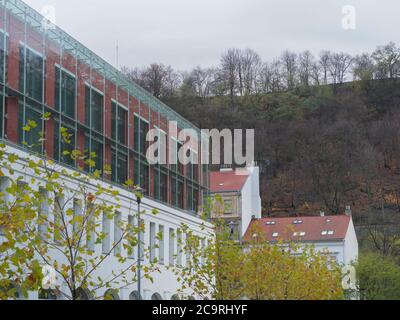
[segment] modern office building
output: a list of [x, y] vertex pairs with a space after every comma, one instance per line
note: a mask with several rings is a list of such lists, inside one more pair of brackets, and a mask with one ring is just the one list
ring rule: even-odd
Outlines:
[[[22, 153], [27, 151], [25, 146], [37, 143], [39, 134], [43, 133], [42, 143], [35, 146], [34, 151], [49, 156], [73, 170], [82, 169], [87, 171], [96, 169], [102, 172], [101, 179], [103, 183], [115, 184], [125, 196], [129, 196], [123, 188], [123, 183], [129, 180], [143, 188], [146, 196], [143, 202], [144, 209], [158, 208], [158, 217], [145, 218], [147, 229], [176, 231], [180, 223], [184, 222], [200, 232], [201, 221], [198, 215], [204, 194], [208, 190], [209, 174], [207, 165], [195, 164], [183, 165], [177, 164], [151, 165], [146, 161], [147, 134], [150, 129], [157, 129], [177, 150], [184, 142], [178, 140], [178, 131], [190, 128], [200, 133], [200, 130], [142, 88], [126, 79], [122, 73], [39, 14], [20, 0], [1, 0], [0, 5], [0, 137], [8, 146]], [[171, 273], [156, 276], [155, 282], [144, 284], [141, 294], [144, 298], [150, 298], [155, 293], [167, 300], [176, 292], [177, 285]], [[95, 168], [90, 168], [79, 160], [73, 162], [63, 151], [77, 149], [89, 155], [95, 153]], [[63, 142], [61, 128], [66, 128], [72, 136], [70, 145]], [[37, 126], [28, 132], [23, 129], [28, 120], [36, 121]], [[170, 135], [169, 124], [172, 120], [177, 123], [177, 132]], [[164, 249], [166, 258], [171, 254], [166, 242]], [[45, 113], [51, 114], [50, 120], [44, 122], [42, 118]], [[108, 165], [113, 170], [108, 174], [104, 170]], [[192, 157], [199, 157], [193, 149]], [[129, 291], [121, 296], [129, 298]], [[171, 253], [176, 252], [176, 243]]]
[[[70, 157], [63, 157], [64, 149], [76, 149], [96, 153], [96, 169], [103, 171], [105, 165], [111, 165], [112, 175], [103, 175], [104, 179], [117, 184], [121, 184], [130, 179], [143, 188], [149, 197], [178, 208], [193, 212], [197, 211], [202, 195], [208, 184], [207, 166], [191, 165], [149, 166], [146, 160], [146, 135], [149, 129], [156, 128], [163, 134], [168, 134], [168, 121], [177, 121], [178, 130], [189, 128], [197, 130], [193, 125], [160, 101], [138, 86], [129, 81], [116, 69], [57, 27], [44, 23], [44, 18], [21, 1], [0, 1], [0, 89], [1, 93], [0, 122], [1, 137], [13, 144], [21, 146], [23, 141], [31, 144], [37, 141], [39, 132], [43, 131], [45, 138], [42, 145], [36, 147], [36, 152], [43, 152], [68, 166], [85, 165], [71, 162]], [[73, 136], [71, 145], [66, 145], [60, 137], [60, 127], [66, 128]], [[27, 120], [33, 120], [39, 124], [33, 132], [26, 133], [22, 130]], [[45, 124], [41, 117], [46, 112], [52, 113], [52, 119]], [[177, 136], [166, 137], [177, 141]]]

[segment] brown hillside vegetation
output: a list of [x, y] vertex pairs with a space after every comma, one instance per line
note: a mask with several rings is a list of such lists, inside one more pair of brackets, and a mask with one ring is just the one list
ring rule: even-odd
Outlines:
[[331, 214], [343, 213], [346, 205], [351, 205], [358, 224], [365, 222], [367, 218], [384, 213], [386, 218], [396, 218], [400, 212], [400, 81], [393, 80], [362, 81], [334, 86], [302, 87], [289, 92], [239, 97], [222, 97], [202, 98], [191, 96], [183, 96], [167, 99], [167, 103], [201, 128], [254, 128], [256, 132], [256, 158], [264, 161], [264, 170], [262, 176], [262, 192], [264, 215], [281, 215], [316, 214], [321, 210]]

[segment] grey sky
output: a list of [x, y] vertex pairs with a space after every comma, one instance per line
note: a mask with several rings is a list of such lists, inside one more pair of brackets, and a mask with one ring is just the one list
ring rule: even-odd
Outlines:
[[[267, 62], [278, 56], [285, 49], [297, 51], [311, 49], [316, 55], [323, 49], [348, 52], [353, 54], [372, 50], [378, 45], [393, 41], [400, 44], [398, 31], [400, 27], [400, 1], [396, 0], [233, 0], [58, 0], [23, 0], [28, 4], [40, 12], [44, 5], [53, 5], [56, 10], [56, 24], [112, 64], [116, 65], [116, 42], [119, 41], [119, 57], [120, 65], [135, 66], [144, 66], [156, 61], [168, 64], [179, 70], [188, 69], [197, 65], [210, 66], [218, 64], [221, 53], [231, 47], [244, 48], [249, 47], [257, 51]], [[344, 5], [353, 5], [356, 9], [357, 25], [356, 30], [343, 30], [342, 25], [342, 9]]]

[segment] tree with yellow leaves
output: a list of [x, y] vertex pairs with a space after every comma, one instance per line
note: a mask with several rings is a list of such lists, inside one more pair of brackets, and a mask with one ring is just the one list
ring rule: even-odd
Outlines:
[[[33, 291], [40, 290], [40, 297], [57, 295], [70, 300], [111, 298], [111, 294], [104, 294], [124, 287], [137, 281], [137, 254], [133, 260], [133, 252], [138, 243], [138, 233], [144, 233], [144, 224], [133, 224], [134, 220], [138, 221], [135, 200], [143, 195], [134, 192], [135, 188], [130, 180], [126, 182], [126, 188], [132, 190], [132, 202], [127, 213], [133, 218], [131, 222], [123, 219], [121, 213], [120, 194], [116, 188], [98, 180], [111, 169], [105, 168], [106, 173], [95, 169], [95, 154], [79, 150], [63, 151], [64, 157], [71, 157], [72, 161], [78, 163], [78, 170], [68, 169], [41, 154], [35, 154], [34, 150], [40, 150], [37, 145], [24, 145], [33, 152], [22, 157], [14, 153], [4, 145], [0, 145], [0, 174], [7, 185], [0, 198], [0, 225], [4, 237], [0, 241], [0, 299], [17, 298], [25, 298], [29, 290]], [[116, 230], [113, 241], [103, 245], [109, 231], [103, 229], [101, 225], [103, 220], [114, 221]], [[142, 276], [151, 280], [151, 274], [158, 270], [156, 261], [151, 261], [141, 268]], [[71, 143], [71, 136], [65, 128], [61, 128], [63, 144]], [[28, 121], [23, 130], [30, 133], [38, 125], [33, 121]], [[143, 248], [142, 259], [148, 257], [151, 248]], [[108, 270], [107, 265], [112, 258], [115, 262], [113, 270]], [[42, 133], [39, 134], [38, 145], [43, 143]], [[45, 113], [43, 120], [48, 121], [51, 115]], [[83, 172], [83, 164], [90, 172]], [[155, 209], [152, 214], [158, 214]], [[100, 254], [96, 248], [101, 248]], [[60, 280], [55, 283], [54, 278]]]
[[301, 245], [295, 242], [285, 242], [270, 243], [266, 241], [263, 234], [260, 230], [255, 229], [250, 231], [253, 236], [251, 240], [245, 244], [243, 252], [245, 264], [244, 263], [243, 274], [244, 291], [247, 298], [254, 300], [324, 300], [341, 299], [344, 297], [341, 283], [342, 279], [342, 275], [341, 268], [327, 255], [323, 252], [316, 252], [312, 246]]
[[217, 218], [213, 220], [215, 236], [204, 246], [204, 239], [194, 236], [184, 224], [181, 229], [186, 233], [186, 238], [183, 242], [182, 250], [187, 256], [185, 267], [175, 267], [174, 270], [184, 289], [190, 288], [199, 296], [222, 300], [236, 300], [240, 299], [263, 300], [322, 300], [343, 299], [344, 295], [342, 287], [342, 273], [340, 267], [327, 255], [323, 252], [316, 252], [312, 246], [302, 246], [294, 242], [282, 243], [284, 242], [271, 243], [267, 242], [261, 230], [254, 229], [250, 232], [253, 236], [249, 242], [240, 244], [232, 239], [230, 232], [223, 219], [217, 217], [222, 215], [219, 208], [224, 208], [221, 204], [222, 198], [215, 197], [209, 201], [209, 205], [206, 212], [213, 210]]

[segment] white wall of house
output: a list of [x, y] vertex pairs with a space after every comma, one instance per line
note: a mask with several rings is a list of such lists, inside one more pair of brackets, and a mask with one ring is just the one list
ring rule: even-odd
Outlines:
[[[241, 216], [241, 225], [242, 235], [243, 237], [254, 215], [257, 219], [261, 218], [262, 213], [260, 192], [260, 188], [259, 167], [248, 167], [246, 169], [249, 174], [249, 176], [241, 191]], [[238, 169], [239, 171], [242, 169]]]
[[358, 242], [357, 238], [353, 221], [353, 219], [350, 219], [349, 227], [346, 234], [344, 247], [345, 245], [344, 254], [344, 264], [348, 265], [349, 264], [358, 260], [358, 256], [359, 252], [358, 247]]
[[341, 240], [323, 241], [310, 241], [302, 243], [305, 245], [312, 245], [319, 252], [326, 252], [330, 254], [336, 260], [339, 265], [344, 266], [349, 265], [358, 259], [358, 243], [352, 219], [351, 218], [346, 235], [345, 239]]
[[339, 265], [343, 265], [345, 262], [344, 263], [345, 250], [344, 241], [340, 240], [336, 241], [329, 241], [313, 242], [309, 244], [312, 244], [317, 252], [326, 252], [333, 258], [334, 258]]
[[[176, 276], [165, 267], [173, 263], [177, 263], [176, 259], [171, 259], [171, 254], [178, 255], [178, 246], [176, 237], [177, 231], [180, 227], [182, 223], [186, 224], [197, 236], [209, 238], [212, 234], [212, 228], [210, 224], [195, 216], [181, 210], [176, 209], [148, 198], [142, 199], [141, 211], [145, 210], [146, 213], [142, 215], [145, 225], [144, 242], [147, 247], [150, 243], [150, 223], [155, 230], [157, 234], [160, 230], [160, 226], [164, 231], [164, 235], [163, 248], [156, 248], [154, 254], [161, 260], [159, 264], [160, 272], [156, 272], [152, 274], [154, 281], [152, 282], [147, 279], [142, 279], [142, 290], [141, 294], [143, 299], [151, 299], [153, 294], [158, 293], [163, 299], [168, 300], [175, 294], [181, 286], [178, 282]], [[122, 188], [115, 187], [119, 192], [121, 220], [128, 221], [129, 216], [136, 216], [137, 212], [135, 198], [133, 194]], [[111, 275], [113, 270], [121, 267], [116, 258], [112, 256], [96, 271], [94, 279], [99, 275], [104, 278]], [[133, 283], [118, 292], [121, 299], [129, 299], [130, 294], [137, 290], [137, 284]], [[15, 176], [24, 176], [25, 181], [30, 182], [33, 175], [22, 169], [21, 163], [14, 166]], [[110, 221], [108, 225], [110, 246], [114, 238], [114, 222]], [[12, 147], [7, 147], [7, 150], [23, 157], [26, 153]], [[102, 254], [102, 244], [95, 244], [95, 253]], [[76, 186], [76, 182], [70, 180], [66, 182], [72, 191]], [[51, 253], [54, 258], [62, 262], [63, 258], [56, 252]], [[190, 288], [185, 291], [185, 296], [193, 296], [197, 298]], [[39, 296], [37, 292], [32, 292], [28, 295], [30, 299], [35, 299]], [[186, 261], [186, 256], [182, 254], [181, 261], [184, 266]], [[65, 291], [66, 287], [59, 278], [58, 283]], [[175, 234], [174, 240], [170, 241], [170, 230]], [[104, 187], [108, 184], [105, 182], [95, 181]], [[157, 209], [159, 214], [155, 215], [152, 214], [152, 209]], [[136, 260], [137, 254], [136, 250], [132, 258]], [[53, 208], [49, 208], [50, 216], [52, 213]], [[95, 186], [89, 186], [95, 192]], [[100, 293], [105, 292], [105, 289], [98, 291]], [[110, 204], [115, 204], [111, 198]], [[128, 261], [125, 265], [133, 264]], [[126, 255], [123, 248], [121, 252]], [[135, 224], [137, 223], [136, 219], [133, 219]], [[103, 226], [102, 222], [99, 227]], [[146, 264], [145, 260], [142, 264]]]

